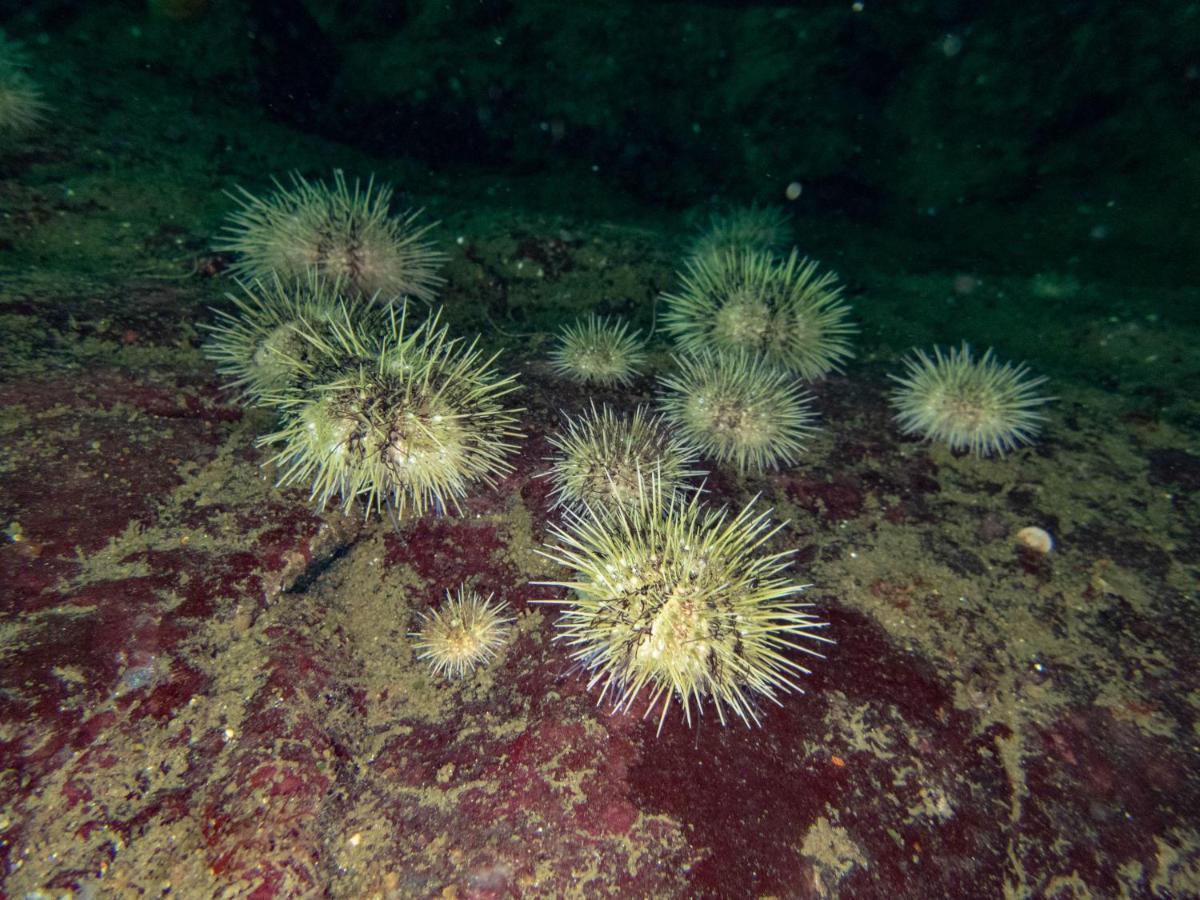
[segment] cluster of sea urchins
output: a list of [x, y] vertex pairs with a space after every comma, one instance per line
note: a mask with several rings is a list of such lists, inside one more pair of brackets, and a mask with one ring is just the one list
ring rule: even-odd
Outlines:
[[[667, 424], [689, 445], [719, 463], [730, 463], [741, 473], [759, 473], [798, 461], [815, 420], [811, 397], [800, 385], [835, 370], [850, 354], [848, 338], [854, 331], [833, 274], [817, 274], [816, 264], [792, 254], [782, 261], [755, 243], [738, 249], [736, 240], [753, 239], [775, 246], [783, 226], [777, 214], [752, 208], [726, 220], [715, 218], [710, 239], [698, 241], [704, 255], [689, 257], [680, 294], [665, 294], [664, 329], [675, 339], [675, 372], [658, 378], [664, 391], [658, 402]], [[555, 372], [580, 384], [628, 385], [645, 358], [644, 348], [626, 322], [593, 316], [563, 330], [551, 358]]]
[[[568, 418], [565, 433], [550, 439], [557, 452], [550, 473], [564, 518], [543, 554], [574, 572], [569, 579], [549, 583], [568, 590], [565, 598], [542, 601], [563, 606], [559, 632], [595, 687], [621, 711], [643, 704], [647, 716], [657, 711], [659, 730], [673, 700], [680, 704], [687, 722], [709, 705], [723, 724], [731, 714], [749, 724], [760, 721], [760, 704], [799, 688], [798, 677], [808, 671], [795, 657], [798, 652], [820, 656], [813, 643], [826, 641], [821, 623], [796, 599], [805, 587], [785, 576], [790, 552], [769, 549], [779, 527], [752, 502], [735, 515], [703, 505], [695, 464], [700, 455], [748, 474], [798, 461], [815, 415], [796, 375], [819, 376], [848, 355], [846, 311], [830, 276], [815, 277], [813, 264], [773, 258], [786, 225], [778, 215], [753, 209], [727, 221], [718, 218], [688, 272], [709, 272], [708, 282], [695, 281], [686, 316], [683, 301], [667, 295], [666, 329], [676, 337], [675, 372], [660, 377], [659, 417], [640, 407], [624, 418], [605, 405]], [[643, 353], [623, 322], [593, 317], [564, 331], [553, 358], [555, 371], [580, 383], [625, 384], [634, 376]], [[733, 323], [733, 306], [744, 321], [715, 334], [706, 329], [714, 322]]]
[[[785, 576], [788, 554], [767, 549], [778, 527], [750, 504], [735, 516], [702, 507], [700, 490], [689, 482], [697, 456], [753, 474], [798, 462], [815, 421], [811, 397], [803, 385], [837, 371], [848, 357], [854, 328], [836, 277], [793, 251], [783, 257], [788, 225], [779, 213], [751, 208], [715, 219], [686, 259], [679, 291], [664, 295], [663, 329], [675, 340], [674, 371], [659, 376], [661, 417], [651, 419], [642, 408], [622, 419], [605, 406], [568, 419], [565, 433], [550, 440], [558, 452], [550, 473], [565, 518], [544, 554], [575, 573], [553, 584], [568, 590], [564, 598], [544, 601], [562, 606], [561, 635], [604, 698], [611, 698], [618, 709], [631, 709], [645, 695], [646, 714], [659, 709], [659, 728], [673, 699], [680, 703], [688, 721], [709, 702], [723, 723], [730, 711], [748, 723], [759, 721], [757, 702], [799, 688], [795, 676], [808, 671], [793, 658], [794, 651], [818, 655], [811, 642], [825, 640], [820, 623], [794, 599], [803, 588]], [[901, 429], [980, 455], [1006, 452], [1035, 438], [1042, 398], [1026, 369], [996, 362], [990, 350], [977, 360], [965, 344], [960, 350], [912, 357], [892, 397]], [[592, 317], [564, 331], [552, 361], [558, 374], [583, 384], [630, 384], [645, 354], [622, 321]]]
[[[559, 632], [596, 687], [622, 711], [643, 703], [662, 725], [673, 700], [688, 720], [710, 705], [723, 724], [731, 714], [749, 724], [760, 721], [760, 703], [799, 689], [800, 654], [818, 656], [825, 626], [797, 598], [805, 587], [787, 576], [790, 553], [773, 545], [780, 527], [752, 501], [735, 515], [703, 505], [696, 464], [701, 456], [751, 474], [798, 462], [815, 418], [805, 384], [840, 368], [855, 330], [835, 278], [793, 251], [781, 258], [787, 224], [777, 213], [752, 209], [714, 222], [686, 262], [680, 292], [665, 295], [664, 329], [675, 339], [674, 371], [660, 376], [659, 416], [640, 405], [627, 417], [594, 402], [549, 441], [556, 452], [549, 473], [563, 518], [543, 554], [574, 573], [550, 584], [567, 589], [566, 597], [541, 601], [563, 606]], [[331, 190], [300, 178], [265, 201], [246, 195], [226, 245], [240, 254], [236, 271], [249, 279], [211, 330], [209, 354], [247, 400], [274, 409], [279, 425], [260, 442], [274, 447], [281, 484], [306, 484], [317, 502], [418, 514], [457, 502], [473, 484], [506, 472], [517, 419], [501, 400], [516, 388], [476, 346], [449, 337], [436, 311], [416, 318], [406, 297], [431, 298], [439, 255], [426, 244], [412, 214], [388, 216], [389, 188], [349, 187], [339, 173]], [[910, 359], [893, 398], [901, 428], [982, 455], [1011, 449], [1034, 438], [1042, 399], [1025, 368], [999, 364], [989, 351], [976, 361], [965, 344], [961, 350]], [[508, 637], [505, 607], [464, 588], [424, 618], [417, 651], [437, 672], [459, 677], [493, 656]], [[556, 374], [581, 384], [611, 389], [631, 385], [645, 359], [644, 344], [625, 322], [592, 315], [564, 331], [550, 361]]]
[[[812, 381], [839, 370], [850, 354], [849, 338], [856, 332], [835, 276], [793, 250], [786, 257], [779, 255], [787, 237], [786, 222], [776, 213], [752, 208], [714, 218], [708, 233], [695, 244], [682, 272], [680, 290], [665, 295], [664, 327], [676, 342], [679, 374], [660, 379], [669, 392], [663, 406], [669, 420], [690, 440], [718, 461], [734, 462], [741, 471], [756, 471], [794, 462], [812, 418], [796, 380]], [[1046, 399], [1038, 389], [1045, 379], [1031, 376], [1026, 366], [998, 362], [990, 349], [977, 359], [965, 341], [959, 349], [917, 351], [905, 361], [906, 372], [899, 377], [891, 399], [901, 431], [980, 456], [1001, 455], [1033, 441], [1038, 432]], [[780, 398], [780, 389], [790, 390], [789, 399]]]
[[851, 354], [849, 341], [855, 330], [835, 276], [793, 250], [785, 257], [779, 256], [789, 237], [786, 220], [776, 211], [752, 208], [714, 218], [706, 235], [696, 241], [680, 275], [680, 290], [664, 294], [663, 327], [675, 342], [675, 373], [659, 378], [666, 394], [660, 404], [669, 421], [682, 435], [716, 461], [734, 465], [740, 473], [759, 473], [798, 461], [815, 421], [811, 397], [801, 386], [837, 370]]
[[248, 402], [276, 412], [276, 428], [259, 442], [277, 449], [272, 457], [282, 485], [304, 485], [320, 508], [336, 500], [345, 511], [361, 501], [366, 514], [385, 509], [396, 518], [457, 505], [475, 482], [489, 483], [509, 470], [508, 455], [515, 449], [516, 411], [504, 405], [504, 398], [517, 388], [513, 377], [501, 375], [476, 344], [451, 337], [437, 310], [410, 302], [409, 293], [427, 299], [438, 280], [433, 263], [441, 257], [420, 240], [426, 228], [413, 228], [413, 213], [392, 220], [386, 211], [391, 188], [347, 184], [339, 172], [332, 188], [294, 176], [295, 189], [262, 200], [251, 197], [234, 220], [240, 259], [234, 270], [251, 277], [241, 282], [231, 310], [219, 310], [205, 351]]

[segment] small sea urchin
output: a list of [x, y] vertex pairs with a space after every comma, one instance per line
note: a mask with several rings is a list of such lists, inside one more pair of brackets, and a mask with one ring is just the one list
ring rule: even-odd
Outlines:
[[979, 360], [974, 359], [970, 347], [964, 342], [959, 349], [951, 349], [946, 353], [936, 346], [932, 358], [921, 349], [905, 360], [906, 372], [901, 376], [890, 376], [898, 385], [890, 397], [896, 420], [903, 432], [946, 443], [953, 450], [970, 452], [977, 456], [1000, 455], [1034, 441], [1043, 416], [1039, 408], [1051, 399], [1040, 395], [1037, 389], [1046, 381], [1045, 377], [1031, 377], [1027, 366], [999, 362], [989, 348]]
[[[288, 284], [277, 276], [247, 284], [239, 282], [240, 293], [226, 295], [234, 306], [233, 310], [216, 309], [217, 322], [200, 327], [211, 334], [205, 346], [205, 355], [216, 363], [218, 372], [231, 378], [230, 386], [239, 390], [246, 402], [261, 405], [268, 397], [286, 394], [299, 378], [315, 348], [314, 342], [304, 336], [306, 332], [331, 337], [333, 329], [362, 334], [372, 340], [381, 339], [386, 332], [386, 316], [378, 308], [361, 304], [344, 304], [338, 283], [331, 284], [310, 273], [308, 278]], [[338, 360], [334, 371], [340, 372], [346, 361]], [[318, 373], [309, 373], [309, 377], [322, 378]]]
[[736, 207], [725, 212], [712, 214], [707, 227], [694, 241], [687, 255], [692, 258], [703, 258], [733, 251], [752, 250], [774, 255], [782, 253], [791, 243], [791, 226], [787, 216], [780, 208], [774, 206], [762, 207], [752, 205], [747, 207]]
[[446, 257], [425, 240], [431, 225], [417, 225], [421, 211], [407, 211], [393, 218], [389, 211], [393, 189], [369, 179], [365, 185], [356, 180], [351, 187], [340, 170], [335, 172], [332, 189], [320, 181], [310, 182], [293, 172], [290, 189], [275, 180], [276, 193], [260, 198], [239, 187], [237, 195], [231, 195], [242, 207], [230, 216], [225, 236], [216, 243], [217, 249], [239, 254], [232, 273], [247, 280], [265, 279], [274, 274], [286, 280], [305, 277], [310, 270], [367, 297], [407, 296], [430, 301], [442, 280], [436, 273]]
[[492, 594], [486, 598], [464, 586], [454, 595], [447, 591], [445, 601], [440, 608], [422, 613], [421, 630], [409, 634], [414, 640], [418, 659], [428, 661], [434, 673], [453, 679], [462, 677], [492, 660], [508, 639], [513, 618], [504, 615], [508, 604], [503, 601], [492, 603]]
[[337, 495], [344, 510], [363, 498], [366, 514], [385, 507], [396, 517], [457, 504], [473, 481], [491, 482], [512, 468], [506, 458], [515, 448], [517, 410], [505, 408], [500, 401], [517, 387], [513, 376], [500, 376], [493, 367], [495, 357], [484, 358], [475, 341], [468, 345], [450, 338], [436, 315], [418, 327], [408, 327], [407, 306], [389, 311], [387, 333], [380, 339], [362, 334], [351, 317], [329, 329], [301, 329], [300, 334], [309, 345], [295, 388], [269, 402], [282, 413], [280, 430], [261, 439], [260, 444], [283, 444], [271, 462], [281, 467], [280, 485], [308, 484], [320, 508]]
[[705, 473], [693, 469], [697, 453], [687, 442], [668, 433], [661, 417], [653, 417], [640, 405], [629, 418], [620, 417], [606, 404], [598, 411], [593, 403], [589, 411], [574, 419], [568, 418], [566, 431], [548, 439], [558, 452], [548, 473], [554, 485], [555, 506], [564, 504], [578, 508], [589, 506], [598, 511], [621, 505], [628, 506], [638, 504], [643, 477], [655, 476], [653, 485], [671, 495], [683, 489], [687, 479]]
[[851, 354], [848, 337], [857, 329], [848, 321], [849, 309], [841, 300], [841, 289], [832, 273], [818, 274], [816, 262], [800, 258], [796, 250], [782, 263], [777, 263], [771, 254], [759, 251], [730, 251], [690, 259], [682, 276], [681, 292], [662, 296], [668, 306], [663, 317], [664, 327], [682, 351], [693, 352], [711, 348], [722, 352], [749, 352], [811, 380], [837, 369]]
[[804, 442], [814, 429], [815, 414], [811, 408], [811, 396], [801, 390], [790, 375], [747, 355], [727, 356], [707, 352], [676, 358], [679, 372], [659, 379], [667, 394], [659, 401], [667, 419], [687, 441], [718, 462], [732, 462], [740, 472], [759, 472], [795, 462], [804, 448]]
[[752, 502], [730, 519], [724, 511], [704, 511], [696, 494], [687, 500], [647, 489], [635, 507], [620, 507], [612, 517], [568, 511], [566, 527], [550, 526], [555, 543], [541, 553], [574, 573], [569, 580], [545, 583], [568, 590], [566, 599], [539, 601], [564, 607], [557, 625], [575, 660], [592, 675], [588, 687], [601, 686], [600, 699], [611, 697], [617, 711], [629, 710], [646, 690], [645, 716], [659, 708], [660, 731], [672, 698], [680, 702], [687, 722], [710, 701], [723, 725], [730, 710], [748, 724], [759, 722], [758, 698], [779, 704], [778, 694], [801, 690], [794, 677], [809, 671], [789, 656], [790, 650], [821, 657], [806, 641], [833, 643], [819, 633], [825, 626], [793, 599], [804, 587], [783, 576], [790, 553], [770, 553], [765, 547], [781, 526], [771, 524], [768, 513], [754, 511]]
[[644, 347], [636, 331], [631, 333], [627, 322], [598, 317], [593, 315], [562, 330], [557, 348], [551, 353], [551, 365], [555, 372], [573, 381], [601, 385], [625, 385], [630, 383], [645, 358]]

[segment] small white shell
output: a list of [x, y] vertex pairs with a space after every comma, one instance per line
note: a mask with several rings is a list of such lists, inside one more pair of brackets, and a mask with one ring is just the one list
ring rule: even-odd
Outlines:
[[1016, 533], [1016, 540], [1018, 544], [1028, 549], [1043, 555], [1049, 554], [1054, 549], [1054, 542], [1052, 536], [1042, 528], [1034, 526], [1026, 526]]

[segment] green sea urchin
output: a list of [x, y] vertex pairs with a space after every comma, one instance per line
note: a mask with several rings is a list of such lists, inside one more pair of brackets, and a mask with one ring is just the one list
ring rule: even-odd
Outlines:
[[752, 205], [747, 207], [736, 207], [725, 212], [712, 214], [707, 227], [693, 242], [687, 255], [692, 258], [704, 258], [713, 255], [721, 255], [731, 251], [756, 250], [773, 256], [781, 253], [791, 244], [792, 230], [788, 217], [780, 208], [772, 206], [762, 207]]
[[[240, 294], [227, 294], [234, 310], [215, 310], [217, 322], [200, 327], [211, 334], [204, 348], [205, 355], [216, 363], [218, 372], [230, 378], [230, 386], [239, 390], [246, 402], [260, 405], [267, 397], [286, 394], [298, 379], [314, 349], [314, 343], [303, 335], [305, 331], [323, 334], [327, 340], [335, 327], [381, 340], [386, 332], [386, 317], [380, 309], [362, 304], [344, 304], [338, 283], [331, 284], [310, 273], [306, 279], [287, 284], [277, 276], [247, 284], [239, 281]], [[346, 361], [338, 360], [335, 371], [340, 371]], [[309, 373], [320, 381], [320, 374]]]
[[446, 600], [440, 608], [422, 613], [421, 630], [409, 634], [414, 640], [418, 659], [428, 661], [434, 674], [454, 679], [463, 677], [478, 667], [491, 661], [508, 639], [513, 618], [504, 615], [507, 609], [507, 602], [492, 603], [493, 594], [486, 598], [462, 585], [456, 595], [446, 592]]
[[558, 452], [548, 473], [554, 485], [555, 506], [564, 504], [578, 508], [589, 506], [596, 510], [638, 504], [642, 477], [656, 475], [653, 485], [669, 494], [682, 490], [688, 478], [706, 474], [693, 468], [697, 453], [687, 442], [670, 434], [659, 417], [651, 416], [644, 407], [638, 406], [630, 417], [620, 417], [606, 404], [598, 410], [593, 403], [589, 411], [574, 419], [568, 418], [566, 432], [548, 438]]
[[417, 225], [422, 212], [409, 210], [393, 218], [388, 211], [394, 190], [388, 185], [376, 185], [372, 176], [364, 186], [357, 180], [349, 186], [342, 171], [337, 170], [331, 188], [320, 181], [310, 182], [293, 172], [289, 189], [276, 180], [276, 193], [260, 198], [239, 187], [237, 195], [231, 195], [242, 207], [231, 215], [224, 236], [216, 244], [218, 250], [237, 252], [239, 257], [231, 271], [245, 280], [265, 279], [274, 274], [286, 280], [303, 277], [311, 270], [366, 297], [409, 296], [430, 302], [443, 279], [436, 274], [446, 257], [425, 240], [431, 225]]
[[630, 333], [627, 322], [598, 317], [592, 314], [585, 319], [562, 330], [558, 347], [551, 353], [551, 365], [555, 372], [576, 382], [604, 385], [625, 385], [630, 383], [645, 358], [644, 347], [637, 331]]
[[811, 396], [800, 389], [789, 374], [745, 354], [731, 356], [705, 352], [677, 358], [678, 372], [658, 379], [666, 391], [659, 403], [667, 419], [687, 441], [718, 462], [732, 462], [741, 473], [758, 472], [795, 462], [803, 451], [805, 438], [814, 430], [815, 413], [811, 410]]
[[20, 45], [8, 40], [0, 32], [0, 140], [21, 137], [34, 129], [42, 122], [48, 109], [39, 88], [27, 74], [28, 62]]
[[495, 356], [485, 359], [476, 344], [448, 338], [446, 328], [438, 324], [438, 314], [414, 329], [407, 325], [408, 306], [390, 310], [387, 332], [379, 342], [360, 332], [351, 318], [326, 332], [305, 328], [299, 332], [309, 345], [297, 387], [267, 401], [281, 411], [281, 428], [260, 440], [260, 444], [283, 444], [271, 461], [280, 467], [279, 485], [306, 484], [322, 509], [336, 495], [346, 510], [360, 497], [367, 513], [386, 507], [396, 517], [457, 504], [474, 481], [489, 483], [512, 469], [506, 458], [515, 448], [517, 410], [503, 407], [500, 400], [517, 388], [514, 376], [500, 376], [493, 367]]
[[1000, 455], [1034, 441], [1044, 417], [1038, 409], [1051, 399], [1040, 395], [1036, 389], [1046, 381], [1045, 377], [1031, 377], [1027, 366], [998, 362], [989, 348], [979, 360], [974, 359], [970, 348], [965, 341], [958, 349], [951, 349], [946, 353], [935, 346], [933, 359], [921, 349], [905, 360], [906, 372], [901, 376], [890, 376], [898, 385], [891, 397], [897, 423], [905, 434], [918, 434], [926, 439], [944, 442], [953, 450], [970, 452], [977, 456]]
[[711, 254], [689, 260], [679, 293], [662, 295], [668, 307], [663, 316], [664, 327], [682, 351], [693, 352], [711, 348], [723, 352], [749, 352], [811, 380], [837, 369], [851, 354], [848, 338], [857, 330], [848, 320], [849, 308], [841, 301], [841, 290], [833, 273], [818, 274], [816, 262], [800, 258], [796, 250], [780, 264], [767, 252], [742, 250]]
[[686, 721], [709, 700], [723, 725], [728, 709], [748, 724], [759, 722], [758, 698], [779, 704], [778, 694], [801, 690], [794, 678], [809, 671], [789, 656], [789, 650], [822, 656], [802, 641], [832, 642], [818, 633], [827, 625], [804, 611], [807, 606], [791, 599], [805, 588], [783, 576], [791, 552], [771, 553], [766, 546], [781, 526], [771, 524], [768, 512], [755, 512], [753, 501], [730, 520], [725, 511], [702, 510], [698, 495], [664, 498], [662, 491], [646, 490], [635, 507], [619, 507], [611, 517], [567, 511], [566, 528], [550, 526], [555, 543], [540, 553], [574, 573], [570, 580], [544, 583], [570, 591], [566, 599], [538, 601], [564, 607], [557, 625], [575, 660], [590, 673], [589, 687], [601, 685], [600, 699], [611, 696], [617, 711], [628, 711], [647, 690], [646, 716], [660, 706], [659, 731], [672, 699], [681, 703]]

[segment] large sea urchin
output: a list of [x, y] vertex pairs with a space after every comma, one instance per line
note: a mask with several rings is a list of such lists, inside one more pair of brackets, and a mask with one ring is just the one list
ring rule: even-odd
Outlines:
[[331, 188], [320, 181], [310, 182], [293, 172], [289, 189], [276, 180], [276, 193], [260, 198], [239, 187], [237, 195], [230, 195], [242, 205], [232, 216], [216, 249], [238, 253], [239, 258], [231, 271], [246, 280], [265, 279], [274, 274], [286, 279], [303, 277], [313, 269], [322, 277], [342, 282], [346, 287], [368, 297], [402, 295], [430, 301], [442, 280], [436, 273], [446, 257], [427, 242], [426, 235], [432, 225], [417, 225], [422, 211], [409, 211], [394, 217], [388, 212], [394, 190], [387, 184], [376, 185], [372, 176], [364, 185], [355, 179], [352, 188], [338, 169]]
[[486, 598], [464, 586], [455, 595], [447, 591], [446, 600], [440, 608], [422, 613], [421, 630], [410, 634], [416, 641], [415, 648], [419, 659], [428, 661], [434, 674], [443, 674], [451, 679], [463, 677], [479, 666], [487, 664], [507, 641], [513, 619], [505, 615], [507, 602], [492, 603], [492, 594]]
[[589, 506], [598, 511], [621, 505], [637, 505], [644, 477], [656, 476], [652, 482], [656, 488], [672, 494], [683, 489], [687, 479], [705, 474], [693, 468], [697, 453], [687, 442], [668, 433], [661, 417], [652, 417], [644, 407], [637, 407], [631, 417], [620, 417], [606, 404], [598, 410], [593, 403], [589, 411], [576, 418], [568, 418], [566, 432], [548, 438], [558, 452], [548, 473], [554, 484], [555, 505], [564, 504], [578, 508]]
[[516, 388], [514, 376], [500, 376], [476, 345], [449, 338], [437, 315], [418, 327], [408, 327], [406, 306], [389, 312], [389, 325], [382, 340], [361, 333], [350, 317], [331, 330], [304, 329], [299, 333], [310, 344], [296, 388], [270, 402], [282, 412], [280, 430], [261, 439], [260, 444], [283, 444], [272, 461], [281, 467], [280, 485], [307, 484], [321, 508], [337, 495], [344, 510], [362, 497], [367, 514], [386, 506], [396, 517], [456, 504], [475, 480], [490, 483], [512, 468], [505, 458], [514, 450], [516, 410], [503, 407], [500, 400]]
[[697, 494], [686, 500], [646, 489], [637, 505], [607, 517], [568, 511], [566, 528], [550, 526], [555, 542], [541, 553], [575, 573], [569, 580], [546, 583], [569, 590], [566, 599], [541, 601], [565, 608], [557, 624], [576, 661], [591, 673], [589, 687], [601, 685], [600, 698], [611, 697], [617, 710], [629, 710], [647, 690], [645, 716], [659, 708], [660, 731], [672, 698], [678, 700], [690, 725], [693, 708], [700, 714], [707, 699], [724, 725], [728, 709], [748, 724], [759, 722], [758, 698], [779, 704], [778, 694], [801, 690], [794, 677], [809, 670], [789, 657], [792, 650], [820, 657], [805, 641], [832, 642], [818, 633], [827, 625], [804, 611], [809, 605], [793, 601], [804, 587], [783, 576], [790, 553], [770, 553], [765, 547], [781, 526], [772, 524], [767, 512], [755, 512], [753, 501], [732, 519], [723, 511], [702, 510]]
[[740, 472], [758, 472], [795, 462], [804, 448], [804, 441], [814, 429], [811, 396], [801, 390], [790, 375], [745, 354], [730, 357], [708, 352], [677, 358], [678, 372], [658, 379], [667, 392], [659, 402], [668, 420], [692, 445], [719, 462], [732, 462]]
[[730, 250], [688, 260], [680, 293], [663, 295], [667, 305], [662, 324], [681, 350], [691, 353], [710, 348], [723, 352], [752, 352], [811, 381], [836, 369], [851, 353], [848, 337], [857, 330], [848, 320], [849, 308], [841, 301], [841, 290], [833, 273], [818, 274], [816, 262], [800, 258], [796, 250], [781, 264], [768, 252]]
[[958, 349], [951, 349], [946, 353], [935, 346], [933, 359], [921, 349], [905, 360], [906, 372], [901, 376], [890, 376], [898, 385], [891, 397], [897, 423], [905, 434], [918, 434], [929, 440], [943, 441], [954, 450], [969, 451], [977, 456], [1000, 455], [1034, 441], [1044, 415], [1038, 409], [1051, 399], [1040, 395], [1036, 389], [1046, 381], [1045, 377], [1032, 377], [1024, 364], [999, 363], [990, 348], [977, 361], [965, 341]]
[[645, 358], [644, 347], [637, 331], [631, 333], [627, 322], [598, 317], [591, 313], [586, 319], [562, 330], [558, 347], [551, 353], [551, 364], [555, 372], [574, 381], [602, 385], [624, 385], [630, 383]]

